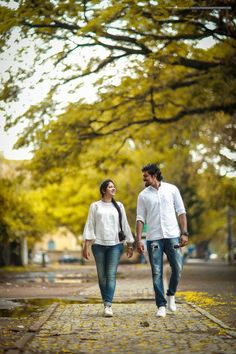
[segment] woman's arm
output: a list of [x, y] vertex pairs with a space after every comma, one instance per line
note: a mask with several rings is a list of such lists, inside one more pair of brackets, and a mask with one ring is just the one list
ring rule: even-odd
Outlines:
[[95, 212], [96, 204], [94, 203], [93, 202], [90, 206], [87, 219], [86, 222], [83, 232], [83, 237], [84, 241], [87, 240], [94, 240], [96, 239], [95, 232], [95, 228], [96, 220]]
[[88, 215], [86, 223], [84, 228], [83, 235], [84, 242], [82, 254], [83, 254], [83, 258], [89, 260], [91, 255], [90, 248], [91, 250], [91, 245], [94, 241], [96, 239], [95, 232], [95, 203], [92, 203], [90, 206]]

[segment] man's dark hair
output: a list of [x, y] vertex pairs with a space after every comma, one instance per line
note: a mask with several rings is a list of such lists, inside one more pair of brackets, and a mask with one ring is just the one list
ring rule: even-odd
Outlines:
[[163, 177], [159, 168], [156, 163], [150, 163], [146, 165], [142, 168], [142, 172], [148, 172], [150, 175], [155, 176], [158, 181], [164, 180], [163, 179]]

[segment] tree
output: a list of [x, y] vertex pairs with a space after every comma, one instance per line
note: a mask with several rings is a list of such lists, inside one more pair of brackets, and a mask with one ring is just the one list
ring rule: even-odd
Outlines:
[[[80, 153], [91, 139], [96, 139], [113, 134], [119, 138], [120, 132], [125, 140], [130, 136], [134, 136], [136, 131], [151, 125], [175, 124], [186, 119], [191, 123], [200, 116], [202, 120], [214, 119], [216, 112], [223, 112], [231, 116], [235, 110], [234, 94], [235, 90], [234, 62], [235, 52], [235, 25], [233, 18], [235, 7], [233, 1], [207, 2], [208, 6], [214, 6], [209, 10], [201, 10], [201, 6], [206, 5], [205, 1], [180, 1], [177, 7], [174, 1], [147, 1], [140, 2], [124, 0], [118, 3], [112, 0], [107, 2], [89, 1], [22, 1], [15, 11], [3, 6], [1, 10], [4, 19], [1, 30], [7, 46], [14, 31], [18, 31], [17, 41], [29, 39], [34, 39], [36, 56], [31, 69], [18, 67], [17, 81], [10, 72], [2, 96], [6, 98], [14, 98], [20, 86], [19, 80], [23, 81], [32, 75], [32, 68], [40, 62], [51, 62], [58, 68], [53, 76], [47, 72], [39, 77], [41, 81], [51, 76], [52, 85], [48, 94], [42, 102], [30, 108], [24, 115], [30, 122], [19, 142], [18, 147], [34, 141], [37, 149], [38, 139], [47, 143], [54, 134], [54, 129], [63, 132], [65, 126], [69, 138], [71, 134], [77, 148], [61, 147], [60, 159], [64, 160], [76, 152]], [[58, 92], [70, 84], [70, 89], [76, 89], [79, 80], [97, 74], [98, 99], [96, 105], [78, 102], [70, 105], [58, 119], [56, 100]], [[204, 50], [198, 45], [204, 40], [212, 40], [212, 47]], [[16, 124], [22, 117], [15, 119], [8, 119], [7, 127]], [[113, 80], [119, 65], [123, 68], [119, 74], [120, 80]], [[61, 48], [51, 55], [55, 43]], [[18, 50], [24, 53], [28, 50], [27, 46]]]
[[24, 239], [27, 239], [29, 245], [31, 246], [35, 241], [41, 237], [43, 233], [49, 230], [52, 226], [52, 222], [48, 220], [42, 207], [40, 208], [39, 198], [32, 199], [30, 196], [29, 183], [23, 173], [19, 171], [21, 164], [15, 162], [10, 164], [1, 157], [0, 160], [1, 164], [0, 187], [0, 202], [1, 206], [0, 211], [0, 242], [1, 246], [0, 257], [0, 265], [13, 263], [14, 264], [20, 264], [22, 260], [20, 246]]

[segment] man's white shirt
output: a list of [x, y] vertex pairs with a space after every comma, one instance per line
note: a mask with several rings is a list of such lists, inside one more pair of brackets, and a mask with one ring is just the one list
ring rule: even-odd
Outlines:
[[175, 185], [165, 182], [161, 182], [160, 187], [157, 189], [151, 186], [147, 187], [139, 194], [137, 204], [137, 216], [136, 221], [140, 220], [147, 225], [147, 231], [146, 240], [155, 240], [165, 238], [172, 238], [180, 236], [180, 230], [177, 219], [176, 214], [179, 215], [186, 213], [185, 207], [182, 198], [178, 189]]

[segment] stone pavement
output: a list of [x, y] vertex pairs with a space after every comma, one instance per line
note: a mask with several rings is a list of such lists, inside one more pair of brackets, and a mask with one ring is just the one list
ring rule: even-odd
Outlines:
[[8, 354], [59, 353], [95, 354], [118, 353], [137, 354], [172, 353], [210, 353], [219, 354], [236, 352], [236, 333], [223, 323], [196, 306], [188, 303], [177, 301], [178, 309], [177, 313], [168, 313], [166, 318], [155, 318], [156, 308], [154, 301], [151, 279], [138, 279], [133, 278], [129, 279], [118, 279], [116, 295], [113, 306], [114, 318], [103, 318], [102, 313], [103, 308], [97, 284], [89, 286], [83, 291], [79, 291], [76, 297], [79, 303], [69, 304], [53, 303], [29, 328], [27, 333], [10, 349], [4, 352]]

